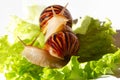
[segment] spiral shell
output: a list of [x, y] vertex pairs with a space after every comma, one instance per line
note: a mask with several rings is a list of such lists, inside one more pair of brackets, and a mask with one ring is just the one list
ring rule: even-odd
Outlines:
[[76, 55], [76, 54], [79, 49], [79, 43], [78, 39], [75, 34], [71, 33], [73, 32], [65, 31], [61, 31], [59, 32], [58, 32], [50, 36], [45, 45], [45, 48], [48, 52], [49, 50], [49, 52], [52, 56], [62, 59], [70, 60], [69, 59], [72, 55]]
[[68, 19], [67, 23], [65, 24], [68, 25], [70, 28], [72, 25], [72, 18], [70, 13], [66, 8], [60, 5], [53, 5], [49, 6], [43, 10], [43, 11], [40, 16], [39, 21], [42, 32], [46, 26], [47, 22], [53, 17], [54, 17], [54, 14], [51, 7], [53, 7], [53, 9], [56, 15], [57, 13], [59, 15], [60, 12], [61, 14], [61, 11], [65, 8], [65, 9], [62, 16], [63, 16]]

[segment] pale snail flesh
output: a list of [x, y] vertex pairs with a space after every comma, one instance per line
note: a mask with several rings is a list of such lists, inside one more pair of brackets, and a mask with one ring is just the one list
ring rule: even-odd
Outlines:
[[49, 54], [49, 52], [45, 50], [35, 47], [27, 46], [25, 46], [25, 48], [22, 53], [22, 54], [28, 61], [32, 63], [43, 67], [46, 67], [57, 68], [55, 67], [59, 68], [65, 65], [66, 64], [68, 63], [64, 60], [59, 59]]

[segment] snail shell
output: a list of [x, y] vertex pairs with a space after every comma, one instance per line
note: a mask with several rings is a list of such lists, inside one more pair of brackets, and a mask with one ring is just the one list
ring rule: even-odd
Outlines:
[[[45, 34], [47, 31], [48, 26], [50, 26], [50, 28], [55, 29], [53, 28], [57, 27], [62, 27], [64, 25], [62, 24], [67, 25], [70, 27], [72, 26], [72, 18], [70, 13], [66, 8], [67, 5], [64, 7], [60, 5], [52, 5], [50, 6], [49, 6], [43, 10], [43, 11], [40, 16], [39, 20], [41, 31]], [[53, 27], [52, 28], [53, 24], [55, 27]], [[58, 29], [59, 31], [61, 30], [59, 29]], [[51, 23], [52, 21], [52, 25]]]
[[69, 31], [62, 31], [58, 32], [50, 36], [48, 40], [46, 41], [45, 48], [48, 52], [49, 50], [49, 52], [52, 56], [65, 60], [63, 59], [68, 60], [69, 60], [72, 55], [76, 55], [77, 51], [78, 53], [79, 47], [79, 42], [77, 37], [76, 36], [76, 35]]

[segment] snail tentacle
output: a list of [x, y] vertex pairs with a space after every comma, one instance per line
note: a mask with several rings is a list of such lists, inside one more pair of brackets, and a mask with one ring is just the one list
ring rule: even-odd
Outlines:
[[68, 2], [64, 7], [59, 14], [59, 15], [63, 15], [66, 8], [68, 4]]
[[55, 15], [56, 17], [56, 14], [52, 6], [51, 5], [51, 9], [54, 17]]

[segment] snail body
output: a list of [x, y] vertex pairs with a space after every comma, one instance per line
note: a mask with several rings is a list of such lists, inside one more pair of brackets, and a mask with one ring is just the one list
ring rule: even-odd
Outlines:
[[53, 67], [51, 68], [57, 67], [58, 68], [64, 66], [67, 62], [64, 60], [62, 60], [50, 55], [48, 51], [35, 47], [31, 46], [25, 46], [24, 51], [23, 49], [22, 55], [30, 62], [37, 65], [44, 67]]
[[22, 42], [24, 46], [24, 50], [23, 50], [22, 54], [26, 59], [32, 63], [40, 66], [45, 67], [59, 68], [65, 66], [69, 61], [72, 55], [76, 55], [79, 49], [79, 42], [77, 36], [73, 33], [71, 29], [72, 23], [72, 18], [69, 12], [66, 8], [59, 5], [53, 5], [46, 8], [43, 11], [40, 17], [40, 27], [42, 32], [44, 33], [45, 37], [45, 45], [42, 49], [37, 47], [32, 46], [36, 40], [38, 36], [35, 39], [32, 43], [31, 45], [27, 45], [18, 37], [21, 42]]

